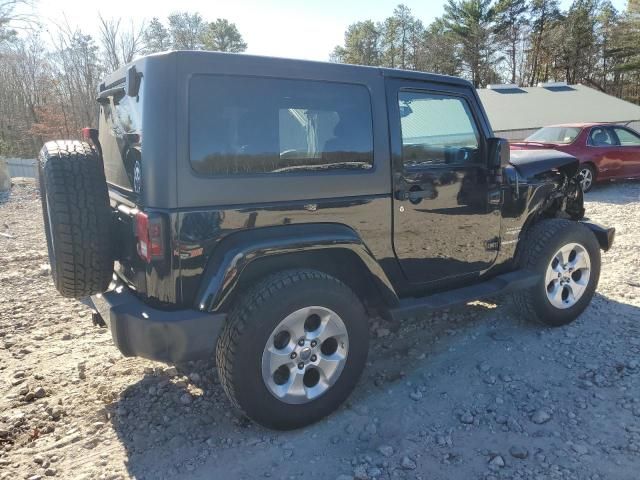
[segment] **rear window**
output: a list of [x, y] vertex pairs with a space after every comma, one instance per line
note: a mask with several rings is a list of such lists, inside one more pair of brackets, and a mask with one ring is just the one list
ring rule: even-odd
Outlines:
[[248, 77], [202, 76], [193, 77], [190, 86], [190, 162], [197, 173], [208, 175], [250, 174], [278, 174], [298, 172], [325, 172], [339, 170], [367, 170], [373, 167], [373, 150], [372, 117], [369, 93], [365, 86], [314, 81], [273, 79]]
[[100, 106], [99, 129], [99, 138], [104, 160], [105, 175], [108, 182], [124, 189], [140, 193], [142, 188], [140, 173], [141, 166], [142, 136], [142, 103], [144, 82], [141, 81], [138, 97], [130, 97], [121, 92], [106, 99]]
[[582, 128], [574, 127], [545, 127], [540, 129], [526, 139], [525, 141], [534, 142], [564, 144], [572, 143], [579, 134]]

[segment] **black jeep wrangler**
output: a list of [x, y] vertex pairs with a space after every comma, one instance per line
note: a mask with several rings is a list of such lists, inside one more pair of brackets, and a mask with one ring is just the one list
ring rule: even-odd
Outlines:
[[398, 70], [206, 52], [174, 52], [144, 57], [107, 77], [98, 94], [99, 129], [84, 129], [84, 141], [49, 141], [41, 150], [39, 166], [44, 218], [53, 279], [62, 296], [90, 299], [123, 354], [174, 363], [215, 355], [220, 380], [231, 401], [249, 417], [266, 426], [284, 429], [303, 426], [330, 414], [347, 398], [362, 372], [368, 353], [368, 319], [374, 315], [397, 321], [430, 310], [511, 292], [520, 315], [553, 326], [568, 324], [588, 306], [600, 275], [600, 250], [611, 247], [615, 231], [585, 221], [577, 159], [556, 151], [510, 151], [507, 141], [495, 138], [476, 92], [469, 82], [452, 77]]

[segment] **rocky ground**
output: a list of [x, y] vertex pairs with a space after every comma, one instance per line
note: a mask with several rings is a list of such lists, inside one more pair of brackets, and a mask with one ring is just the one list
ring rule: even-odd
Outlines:
[[398, 327], [374, 322], [370, 362], [360, 383], [347, 404], [329, 418], [309, 428], [285, 433], [266, 430], [235, 416], [219, 384], [214, 368], [206, 363], [173, 367], [138, 359], [124, 359], [112, 344], [109, 332], [91, 325], [91, 314], [84, 305], [58, 296], [50, 280], [38, 195], [32, 184], [16, 185], [9, 197], [0, 198], [0, 479], [76, 478], [199, 479], [355, 479], [638, 479], [640, 467], [640, 263], [637, 232], [640, 227], [640, 183], [601, 186], [588, 195], [587, 215], [618, 228], [615, 247], [603, 256], [603, 271], [598, 293], [589, 309], [571, 326], [550, 330], [523, 322], [508, 304], [477, 304], [424, 317]]

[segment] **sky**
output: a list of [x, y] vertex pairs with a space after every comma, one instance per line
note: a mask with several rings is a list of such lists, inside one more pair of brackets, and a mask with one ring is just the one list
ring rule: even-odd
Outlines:
[[[54, 24], [68, 22], [72, 27], [79, 26], [86, 33], [97, 36], [98, 12], [105, 18], [117, 17], [138, 22], [147, 21], [154, 16], [163, 19], [172, 12], [179, 11], [199, 12], [205, 20], [212, 21], [218, 18], [225, 18], [236, 24], [248, 45], [247, 53], [262, 55], [318, 60], [327, 60], [334, 47], [343, 42], [344, 33], [348, 25], [359, 20], [370, 19], [378, 21], [390, 16], [398, 3], [403, 3], [411, 9], [413, 14], [426, 25], [444, 12], [444, 0], [262, 0], [181, 0], [177, 2], [173, 0], [40, 0], [35, 3], [34, 12], [46, 28]], [[613, 0], [613, 4], [621, 11], [626, 7], [626, 0]], [[561, 0], [562, 7], [570, 6], [571, 0]]]

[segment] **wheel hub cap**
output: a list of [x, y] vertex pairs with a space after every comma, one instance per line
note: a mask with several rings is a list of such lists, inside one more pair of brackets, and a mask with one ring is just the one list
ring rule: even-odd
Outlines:
[[552, 258], [546, 273], [546, 288], [547, 298], [554, 307], [562, 309], [570, 308], [577, 303], [584, 293], [588, 285], [591, 271], [590, 258], [588, 252], [582, 245], [575, 243], [571, 243], [560, 248]]
[[347, 329], [342, 319], [330, 309], [318, 306], [310, 306], [295, 311], [282, 320], [270, 335], [262, 355], [262, 378], [270, 393], [283, 402], [293, 404], [303, 404], [318, 398], [332, 387], [338, 379], [345, 365], [349, 348]]
[[306, 347], [305, 348], [301, 350], [300, 355], [301, 360], [306, 361], [310, 358], [311, 354], [311, 348], [307, 347]]
[[593, 181], [593, 177], [591, 172], [590, 170], [585, 168], [586, 169], [582, 169], [580, 173], [582, 177], [582, 179], [581, 183], [583, 191], [588, 189], [591, 185]]

